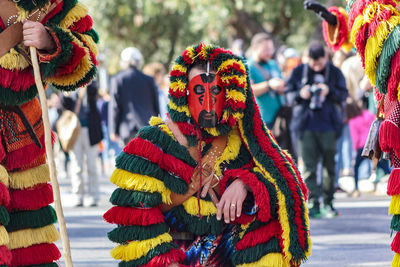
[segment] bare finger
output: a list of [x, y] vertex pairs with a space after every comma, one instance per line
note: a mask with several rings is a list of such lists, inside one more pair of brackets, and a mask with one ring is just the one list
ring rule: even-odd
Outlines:
[[210, 180], [204, 185], [201, 195], [202, 198], [206, 197], [207, 193], [208, 192], [211, 185], [211, 183], [213, 179], [212, 180], [214, 173], [214, 171], [212, 171], [211, 175], [208, 177], [206, 178]]
[[217, 220], [221, 220], [222, 216], [222, 210], [224, 206], [225, 202], [226, 201], [222, 198], [220, 202], [218, 203], [217, 204]]
[[236, 208], [236, 203], [232, 202], [230, 206], [230, 220], [233, 221], [235, 220]]
[[243, 201], [237, 201], [236, 214], [237, 217], [240, 217], [242, 213], [242, 207]]
[[211, 187], [208, 191], [209, 195], [210, 195], [211, 199], [216, 206], [217, 206], [218, 202], [218, 198], [215, 193], [215, 192]]
[[230, 201], [228, 202], [229, 201], [225, 202], [224, 209], [224, 219], [225, 223], [229, 223], [230, 219], [230, 211], [231, 203]]

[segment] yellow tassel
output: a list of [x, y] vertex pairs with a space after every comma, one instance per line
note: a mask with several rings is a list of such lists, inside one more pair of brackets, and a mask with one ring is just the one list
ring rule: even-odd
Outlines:
[[236, 101], [245, 102], [246, 98], [246, 97], [243, 93], [233, 90], [231, 90], [227, 92], [226, 97], [228, 99], [232, 99]]
[[153, 126], [161, 124], [163, 124], [163, 122], [160, 116], [152, 116], [149, 121], [149, 125]]
[[87, 7], [81, 3], [79, 1], [67, 14], [64, 18], [60, 23], [60, 27], [64, 28], [68, 28], [72, 26], [75, 22], [79, 21], [79, 20], [87, 15], [88, 11]]
[[217, 160], [215, 166], [215, 172], [217, 176], [222, 176], [222, 168], [220, 167], [223, 162], [227, 162], [228, 163], [232, 160], [236, 159], [239, 154], [241, 144], [241, 140], [239, 134], [239, 133], [236, 127], [233, 127], [228, 136], [227, 145], [222, 154]]
[[176, 80], [177, 81], [171, 83], [170, 85], [170, 89], [174, 92], [180, 91], [181, 92], [185, 92], [186, 90], [186, 83], [185, 83], [181, 80], [180, 79]]
[[115, 259], [125, 261], [129, 261], [138, 259], [146, 255], [150, 250], [163, 243], [170, 242], [172, 241], [172, 237], [167, 233], [158, 236], [154, 238], [141, 241], [133, 241], [126, 245], [120, 245], [114, 248], [111, 252], [111, 256]]
[[400, 267], [400, 254], [396, 253], [395, 253], [392, 263], [392, 267]]
[[205, 131], [213, 136], [219, 136], [220, 134], [218, 130], [214, 127], [212, 128], [204, 128]]
[[49, 168], [47, 164], [43, 164], [39, 166], [25, 171], [19, 172], [10, 172], [9, 175], [9, 187], [13, 189], [24, 189], [29, 188], [37, 184], [46, 183], [50, 181], [50, 179]]
[[166, 188], [163, 182], [151, 177], [139, 174], [133, 173], [120, 169], [115, 169], [111, 177], [110, 181], [123, 189], [140, 191], [145, 192], [159, 192], [162, 196], [162, 201], [167, 204], [172, 204], [170, 197], [172, 192], [167, 188]]
[[228, 68], [232, 65], [234, 64], [238, 64], [240, 67], [241, 71], [245, 72], [246, 70], [242, 62], [238, 60], [234, 59], [228, 59], [221, 63], [221, 65], [219, 67], [217, 72], [223, 71], [224, 70]]
[[393, 196], [392, 196], [389, 208], [389, 215], [391, 214], [395, 215], [399, 215], [400, 213], [400, 195], [395, 195]]
[[19, 70], [19, 71], [23, 70], [29, 66], [29, 64], [26, 59], [13, 48], [12, 47], [9, 52], [1, 57], [0, 58], [0, 67], [5, 69], [12, 70]]
[[187, 72], [187, 68], [186, 67], [176, 63], [173, 67], [172, 70], [177, 70], [183, 73], [186, 73]]
[[0, 182], [4, 184], [7, 187], [9, 187], [9, 176], [7, 171], [3, 165], [0, 165]]
[[4, 226], [0, 226], [0, 246], [7, 245], [9, 242], [9, 235]]
[[241, 239], [243, 238], [246, 231], [248, 229], [252, 222], [253, 222], [257, 219], [254, 217], [251, 222], [248, 223], [244, 225], [241, 225], [241, 230], [239, 234], [239, 238]]
[[30, 229], [25, 229], [9, 233], [9, 239], [10, 241], [7, 246], [10, 250], [20, 248], [26, 248], [33, 245], [45, 243], [53, 243], [57, 241], [60, 237], [54, 225], [49, 225], [40, 228]]
[[[190, 197], [190, 198], [186, 200], [183, 204], [185, 211], [192, 216], [197, 216], [199, 210], [197, 197]], [[215, 215], [217, 211], [216, 207], [212, 201], [207, 201], [200, 199], [200, 212], [202, 216], [206, 216]]]
[[234, 119], [238, 121], [242, 119], [244, 114], [242, 113], [244, 112], [240, 112], [230, 113], [225, 110], [223, 114], [223, 119], [226, 120], [228, 119], [230, 115], [232, 115]]
[[397, 95], [399, 103], [400, 101], [400, 82], [397, 89]]
[[98, 55], [98, 48], [97, 44], [93, 41], [92, 37], [86, 34], [82, 34], [78, 33], [82, 40], [85, 44], [85, 45], [94, 55], [96, 58]]
[[246, 264], [236, 265], [239, 267], [285, 267], [289, 267], [291, 266], [289, 262], [285, 260], [285, 259], [281, 253], [269, 253], [256, 262]]
[[171, 100], [169, 103], [170, 108], [179, 112], [185, 113], [186, 116], [191, 117], [191, 114], [187, 105], [183, 106], [178, 106], [174, 103]]
[[245, 75], [240, 75], [242, 76], [236, 75], [233, 75], [229, 76], [222, 76], [221, 79], [224, 83], [230, 83], [232, 79], [233, 81], [234, 79], [238, 80], [239, 84], [244, 87], [246, 87], [246, 82], [247, 80]]

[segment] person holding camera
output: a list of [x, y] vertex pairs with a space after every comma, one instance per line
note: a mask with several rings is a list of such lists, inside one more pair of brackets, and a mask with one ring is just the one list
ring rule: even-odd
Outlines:
[[[326, 217], [333, 217], [339, 215], [332, 203], [334, 196], [335, 164], [336, 140], [340, 135], [343, 124], [343, 111], [342, 106], [348, 94], [346, 87], [345, 79], [341, 71], [328, 60], [325, 50], [322, 44], [318, 43], [311, 43], [308, 49], [307, 63], [299, 66], [294, 69], [290, 78], [287, 83], [287, 98], [289, 102], [293, 107], [293, 113], [290, 128], [299, 140], [299, 151], [304, 164], [304, 170], [303, 174], [306, 184], [310, 191], [309, 201], [310, 207], [310, 217], [322, 217], [319, 200], [320, 196], [323, 196], [324, 206], [322, 212]], [[317, 166], [320, 159], [325, 174], [322, 178], [322, 193], [317, 181]]]

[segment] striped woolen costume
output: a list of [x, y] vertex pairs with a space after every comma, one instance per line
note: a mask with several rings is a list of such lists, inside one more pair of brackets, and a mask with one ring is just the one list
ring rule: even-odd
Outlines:
[[[19, 45], [13, 48], [0, 58], [0, 134], [1, 138], [0, 151], [0, 222], [0, 266], [39, 266], [54, 267], [58, 266], [55, 262], [61, 255], [54, 242], [58, 240], [59, 235], [54, 225], [56, 221], [56, 215], [54, 210], [50, 205], [53, 201], [53, 196], [48, 165], [46, 163], [44, 141], [44, 132], [39, 101], [35, 97], [37, 93], [32, 68], [27, 59], [22, 53], [23, 47]], [[33, 11], [44, 6], [50, 2], [58, 4], [41, 20], [58, 46], [53, 54], [39, 54], [40, 64], [43, 80], [61, 90], [73, 90], [88, 83], [95, 76], [97, 48], [95, 43], [99, 39], [96, 33], [92, 28], [93, 21], [87, 13], [87, 9], [75, 0], [56, 1], [52, 0], [22, 0], [15, 4], [18, 11], [17, 21], [23, 21]], [[7, 23], [0, 20], [0, 33], [6, 29]]]
[[[108, 234], [110, 240], [120, 244], [110, 252], [114, 258], [121, 261], [119, 266], [167, 266], [172, 262], [180, 263], [184, 266], [298, 266], [310, 255], [311, 247], [309, 232], [308, 210], [306, 204], [307, 190], [297, 169], [289, 155], [279, 147], [268, 129], [264, 126], [250, 86], [247, 68], [242, 59], [228, 51], [212, 45], [201, 44], [188, 48], [177, 58], [170, 74], [169, 105], [169, 115], [192, 146], [201, 145], [203, 155], [210, 148], [212, 140], [217, 136], [227, 135], [227, 146], [218, 159], [214, 169], [217, 175], [222, 177], [218, 185], [222, 194], [233, 179], [240, 179], [252, 189], [255, 204], [258, 208], [256, 212], [251, 214], [244, 213], [232, 223], [227, 225], [216, 219], [216, 208], [209, 196], [198, 201], [196, 194], [180, 205], [163, 214], [160, 208], [161, 203], [171, 203], [171, 193], [186, 194], [196, 163], [185, 147], [181, 146], [165, 123], [159, 118], [152, 118], [149, 126], [142, 128], [137, 135], [124, 149], [116, 160], [116, 169], [111, 178], [111, 182], [118, 186], [111, 197], [111, 202], [114, 206], [104, 215], [105, 221], [119, 225]], [[189, 111], [187, 98], [188, 68], [199, 61], [208, 61], [216, 69], [226, 91], [224, 111], [219, 122], [215, 128], [197, 129]], [[183, 244], [172, 239], [170, 231], [180, 231], [192, 233], [196, 237], [192, 244]]]
[[[388, 213], [393, 215], [391, 225], [391, 229], [397, 232], [391, 246], [395, 254], [392, 264], [392, 266], [400, 266], [400, 162], [400, 62], [400, 16], [399, 1], [395, 0], [349, 0], [346, 9], [347, 14], [342, 12], [340, 20], [347, 20], [348, 31], [340, 31], [338, 27], [331, 32], [336, 34], [338, 40], [349, 39], [355, 47], [371, 84], [375, 87], [375, 93], [378, 103], [384, 96], [383, 109], [380, 114], [384, 116], [384, 120], [381, 125], [379, 131], [379, 144], [383, 152], [390, 153], [390, 160], [394, 167], [390, 175], [387, 190], [387, 194], [392, 197]], [[334, 46], [334, 43], [328, 43], [328, 45]]]

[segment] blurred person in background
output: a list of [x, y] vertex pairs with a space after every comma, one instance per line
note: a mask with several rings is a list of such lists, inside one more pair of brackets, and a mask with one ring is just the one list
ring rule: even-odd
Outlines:
[[136, 134], [140, 128], [147, 124], [151, 116], [156, 116], [160, 114], [159, 110], [158, 91], [157, 87], [153, 78], [145, 74], [140, 70], [143, 64], [143, 57], [140, 51], [134, 47], [127, 47], [121, 53], [121, 67], [125, 69], [111, 78], [109, 110], [109, 125], [110, 139], [113, 141], [119, 141], [126, 145]]
[[[299, 66], [294, 69], [288, 83], [287, 96], [289, 101], [293, 106], [293, 116], [290, 127], [293, 132], [299, 137], [300, 151], [304, 164], [304, 176], [306, 184], [310, 191], [309, 201], [310, 205], [310, 217], [321, 217], [321, 212], [319, 199], [321, 195], [323, 196], [324, 206], [323, 212], [326, 217], [332, 217], [339, 214], [333, 206], [334, 192], [335, 164], [334, 158], [336, 151], [336, 140], [340, 135], [343, 123], [343, 117], [339, 108], [347, 96], [347, 91], [343, 75], [339, 69], [329, 62], [324, 48], [322, 44], [312, 42], [309, 47], [307, 63]], [[327, 176], [322, 176], [322, 194], [317, 181], [317, 164], [320, 158], [322, 159], [322, 167], [326, 170]]]
[[144, 66], [143, 71], [143, 73], [150, 76], [154, 78], [158, 91], [158, 97], [160, 114], [162, 119], [166, 119], [168, 99], [166, 90], [164, 90], [164, 79], [166, 71], [165, 67], [159, 62], [153, 62]]

